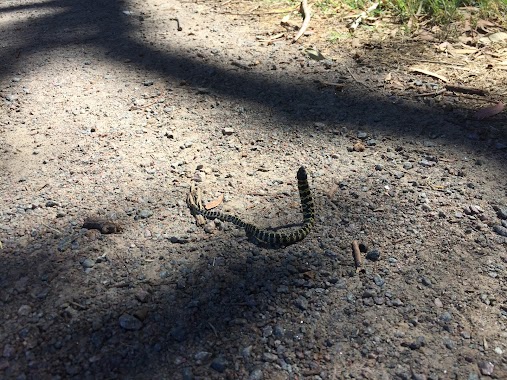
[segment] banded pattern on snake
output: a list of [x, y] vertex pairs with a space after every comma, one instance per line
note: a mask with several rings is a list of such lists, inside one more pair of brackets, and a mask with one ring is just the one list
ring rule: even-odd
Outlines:
[[315, 209], [313, 199], [308, 181], [308, 176], [305, 167], [301, 166], [297, 173], [298, 188], [300, 197], [303, 216], [303, 224], [299, 229], [286, 233], [260, 229], [254, 225], [243, 221], [239, 218], [233, 215], [227, 214], [222, 212], [206, 210], [201, 204], [200, 199], [197, 198], [192, 190], [187, 197], [187, 203], [193, 215], [201, 215], [208, 219], [218, 219], [225, 222], [230, 222], [245, 229], [246, 233], [255, 240], [260, 243], [272, 246], [287, 246], [298, 242], [304, 239], [310, 233], [315, 221]]

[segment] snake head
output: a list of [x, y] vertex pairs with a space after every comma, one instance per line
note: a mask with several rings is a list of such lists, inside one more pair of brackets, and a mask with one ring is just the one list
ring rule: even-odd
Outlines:
[[306, 170], [304, 166], [301, 166], [298, 171], [297, 173], [297, 177], [298, 181], [306, 181], [307, 179], [307, 174]]

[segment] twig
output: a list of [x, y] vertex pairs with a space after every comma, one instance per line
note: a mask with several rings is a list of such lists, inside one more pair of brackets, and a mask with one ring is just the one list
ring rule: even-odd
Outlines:
[[50, 226], [43, 223], [40, 224], [45, 227], [50, 230], [51, 230], [59, 235], [63, 235], [63, 233], [59, 230], [55, 228]]
[[396, 58], [400, 59], [410, 61], [438, 64], [456, 66], [466, 66], [466, 64], [462, 64], [453, 62], [448, 62], [442, 61], [430, 60], [418, 58], [414, 58], [402, 57], [401, 56]]
[[364, 18], [370, 13], [378, 7], [379, 3], [375, 2], [365, 11], [362, 12], [353, 22], [349, 24], [349, 30], [354, 31], [355, 31]]
[[178, 31], [182, 31], [182, 27], [180, 25], [179, 19], [177, 18], [169, 18], [170, 21], [176, 21], [177, 25], [177, 29]]
[[421, 97], [436, 96], [441, 94], [447, 91], [445, 90], [447, 89], [442, 89], [437, 91], [429, 93], [425, 93], [415, 94], [414, 97]]
[[359, 272], [364, 271], [364, 268], [362, 268], [362, 259], [360, 250], [358, 242], [355, 239], [352, 243], [352, 248], [355, 266], [356, 268], [356, 273]]
[[458, 86], [450, 85], [445, 85], [446, 90], [454, 92], [475, 95], [485, 96], [487, 94], [486, 90], [467, 87]]
[[218, 334], [216, 329], [209, 321], [208, 324], [211, 328], [214, 333], [215, 336], [218, 337]]
[[301, 12], [304, 18], [302, 25], [299, 31], [292, 41], [292, 43], [294, 43], [303, 35], [306, 30], [308, 26], [310, 21], [311, 15], [310, 9], [308, 5], [307, 0], [302, 0], [300, 8], [300, 14]]

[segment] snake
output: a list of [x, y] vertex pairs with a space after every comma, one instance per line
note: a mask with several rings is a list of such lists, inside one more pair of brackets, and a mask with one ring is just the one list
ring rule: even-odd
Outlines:
[[201, 203], [200, 196], [195, 196], [195, 188], [192, 187], [187, 197], [187, 203], [193, 215], [201, 215], [205, 218], [210, 220], [217, 219], [225, 222], [229, 222], [244, 229], [247, 235], [256, 242], [270, 246], [289, 246], [302, 240], [309, 234], [315, 223], [315, 208], [313, 199], [308, 180], [308, 175], [304, 166], [300, 166], [296, 176], [301, 204], [303, 219], [301, 227], [290, 232], [277, 232], [270, 230], [261, 229], [253, 224], [245, 222], [236, 216], [218, 211], [211, 211], [204, 208]]

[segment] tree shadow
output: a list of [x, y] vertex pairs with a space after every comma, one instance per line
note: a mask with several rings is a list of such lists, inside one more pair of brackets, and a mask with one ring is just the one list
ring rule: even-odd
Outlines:
[[[158, 48], [143, 41], [138, 37], [140, 25], [151, 19], [144, 20], [143, 15], [128, 15], [128, 2], [112, 0], [91, 0], [79, 2], [68, 0], [56, 0], [48, 2], [0, 9], [0, 13], [12, 12], [25, 9], [45, 9], [50, 13], [15, 22], [2, 32], [4, 48], [0, 75], [4, 76], [22, 69], [38, 53], [71, 45], [78, 45], [101, 51], [109, 60], [122, 63], [126, 61], [148, 72], [157, 73], [174, 82], [184, 81], [194, 87], [205, 87], [216, 96], [247, 101], [270, 113], [283, 129], [293, 132], [297, 130], [313, 132], [313, 122], [324, 121], [330, 125], [342, 125], [374, 132], [381, 132], [418, 137], [437, 136], [453, 144], [465, 145], [471, 148], [486, 147], [492, 143], [486, 138], [481, 139], [474, 130], [484, 125], [437, 109], [429, 110], [422, 105], [394, 101], [381, 96], [377, 96], [370, 90], [339, 92], [320, 88], [315, 84], [313, 76], [289, 71], [268, 71], [243, 70], [229, 64], [208, 63], [180, 50], [169, 47]], [[169, 24], [169, 39], [178, 42], [180, 37], [186, 35], [187, 31], [177, 31], [175, 25]], [[465, 125], [472, 131], [469, 139], [463, 138], [463, 129]], [[487, 124], [500, 128], [503, 121], [497, 120]], [[338, 71], [343, 68], [335, 65], [330, 69]]]

